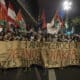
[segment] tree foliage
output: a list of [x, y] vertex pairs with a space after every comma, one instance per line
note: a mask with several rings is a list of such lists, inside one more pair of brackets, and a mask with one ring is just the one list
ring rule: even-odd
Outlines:
[[76, 24], [80, 24], [80, 17], [75, 17], [77, 18], [72, 19], [72, 24], [73, 22], [76, 26]]

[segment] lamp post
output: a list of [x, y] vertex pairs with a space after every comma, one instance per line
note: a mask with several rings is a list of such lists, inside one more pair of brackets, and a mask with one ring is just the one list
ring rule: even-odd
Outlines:
[[66, 15], [66, 21], [68, 18], [68, 12], [71, 10], [72, 6], [72, 2], [68, 0], [65, 0], [63, 3], [63, 10], [65, 11]]
[[[65, 11], [66, 15], [66, 21], [65, 19], [66, 23], [67, 24], [68, 24], [68, 12], [71, 10], [72, 6], [72, 2], [68, 0], [65, 0], [63, 3], [63, 10]], [[68, 25], [65, 25], [67, 26], [66, 29], [67, 27], [68, 29]]]

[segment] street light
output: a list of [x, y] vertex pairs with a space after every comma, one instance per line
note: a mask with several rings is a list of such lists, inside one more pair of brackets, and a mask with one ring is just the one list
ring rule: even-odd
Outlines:
[[65, 0], [63, 3], [63, 8], [66, 14], [66, 19], [65, 23], [67, 25], [65, 25], [67, 29], [68, 27], [68, 13], [70, 9], [71, 11], [72, 6], [72, 2], [68, 0]]
[[65, 11], [69, 11], [71, 9], [72, 3], [71, 1], [67, 0], [65, 0], [63, 3], [63, 8]]

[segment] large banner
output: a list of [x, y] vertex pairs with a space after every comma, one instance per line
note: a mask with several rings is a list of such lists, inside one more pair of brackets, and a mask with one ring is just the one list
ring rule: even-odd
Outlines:
[[36, 42], [20, 41], [0, 41], [0, 68], [8, 68], [23, 67], [29, 67], [34, 64], [39, 65], [40, 65], [47, 68], [60, 67], [64, 67], [70, 65], [79, 65], [80, 63], [80, 43], [76, 43], [72, 42], [71, 43], [65, 42], [50, 42], [52, 43], [48, 42]]

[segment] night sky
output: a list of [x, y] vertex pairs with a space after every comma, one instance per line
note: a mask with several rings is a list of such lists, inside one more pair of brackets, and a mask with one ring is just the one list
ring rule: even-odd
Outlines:
[[[45, 14], [46, 14], [46, 19], [48, 23], [51, 20], [55, 12], [55, 10], [59, 9], [58, 10], [61, 10], [62, 9], [62, 3], [64, 0], [20, 0], [22, 2], [26, 9], [28, 9], [28, 10], [37, 21], [37, 17], [38, 17], [40, 10], [44, 9], [45, 10]], [[73, 6], [72, 6], [72, 9], [69, 12], [68, 14], [69, 14], [69, 17], [72, 17], [72, 18], [77, 16], [80, 16], [80, 0], [69, 0], [73, 2]], [[7, 0], [7, 1], [12, 1], [12, 2], [15, 2], [15, 0]], [[17, 6], [16, 4], [15, 6]], [[25, 5], [24, 5], [25, 4]]]
[[[32, 14], [34, 14], [34, 16], [38, 15], [39, 14], [39, 10], [42, 9], [44, 9], [46, 14], [46, 18], [48, 22], [50, 21], [55, 12], [55, 10], [59, 9], [60, 11], [62, 7], [62, 2], [65, 0], [23, 0], [23, 1], [25, 4], [28, 8], [30, 8]], [[69, 17], [73, 17], [80, 16], [80, 0], [69, 0], [73, 2], [72, 9], [70, 10], [68, 14], [69, 14]], [[29, 4], [30, 5], [26, 5], [28, 2]]]

